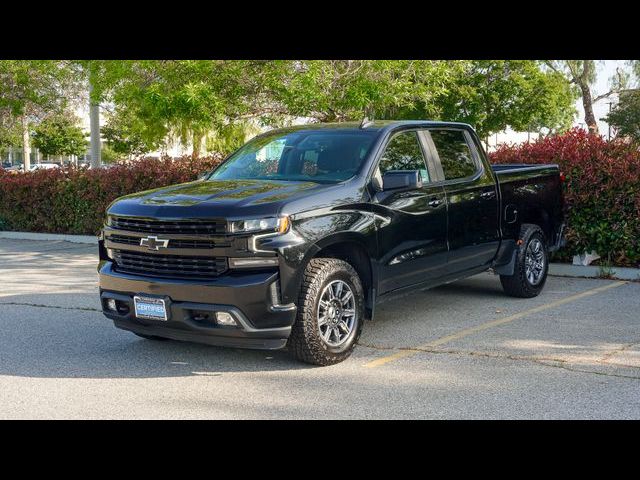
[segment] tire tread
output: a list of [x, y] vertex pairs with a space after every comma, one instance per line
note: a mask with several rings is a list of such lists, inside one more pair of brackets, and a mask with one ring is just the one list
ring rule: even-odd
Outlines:
[[357, 280], [359, 292], [353, 294], [362, 293], [362, 287], [357, 273], [351, 265], [343, 260], [331, 258], [315, 258], [310, 261], [305, 269], [298, 301], [298, 310], [297, 317], [287, 344], [290, 353], [297, 359], [310, 364], [325, 366], [338, 363], [349, 357], [361, 332], [363, 320], [362, 316], [358, 321], [357, 330], [355, 337], [350, 347], [343, 352], [337, 353], [330, 352], [324, 348], [321, 340], [315, 330], [315, 322], [314, 299], [318, 297], [327, 277], [339, 271], [344, 271]]

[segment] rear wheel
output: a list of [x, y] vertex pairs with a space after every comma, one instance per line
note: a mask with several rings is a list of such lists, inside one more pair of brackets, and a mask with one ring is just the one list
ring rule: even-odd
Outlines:
[[509, 295], [524, 298], [529, 298], [537, 296], [542, 290], [547, 279], [548, 267], [548, 250], [545, 235], [541, 228], [536, 225], [530, 224], [524, 224], [521, 228], [520, 238], [522, 242], [517, 251], [513, 275], [501, 275], [500, 278], [504, 291]]
[[360, 335], [364, 318], [364, 293], [361, 281], [355, 269], [345, 261], [329, 258], [317, 258], [311, 260], [305, 270], [303, 282], [299, 298], [297, 318], [288, 341], [288, 347], [293, 356], [304, 362], [324, 366], [341, 362], [350, 356]]

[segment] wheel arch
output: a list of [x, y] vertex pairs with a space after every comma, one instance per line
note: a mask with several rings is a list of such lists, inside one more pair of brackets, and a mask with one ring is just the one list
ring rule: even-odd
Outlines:
[[545, 208], [540, 206], [541, 207], [533, 207], [529, 208], [525, 211], [520, 219], [519, 226], [519, 230], [526, 224], [534, 224], [541, 228], [546, 238], [547, 243], [552, 242], [553, 240], [553, 234], [555, 230], [555, 226], [551, 217]]
[[308, 252], [303, 262], [302, 266], [303, 270], [313, 258], [334, 258], [342, 260], [350, 264], [357, 272], [361, 280], [365, 294], [365, 307], [367, 311], [367, 318], [373, 318], [373, 313], [375, 300], [377, 277], [377, 273], [375, 269], [375, 264], [372, 260], [371, 246], [367, 244], [366, 240], [363, 236], [350, 232], [343, 232], [325, 238], [315, 244]]

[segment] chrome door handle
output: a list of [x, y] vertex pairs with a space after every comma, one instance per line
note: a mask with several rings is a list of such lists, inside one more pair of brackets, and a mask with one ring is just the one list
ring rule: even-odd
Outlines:
[[481, 198], [487, 199], [489, 198], [493, 198], [495, 195], [495, 191], [487, 191], [480, 194]]
[[442, 201], [438, 199], [433, 199], [428, 202], [428, 206], [434, 208], [438, 206], [442, 203]]

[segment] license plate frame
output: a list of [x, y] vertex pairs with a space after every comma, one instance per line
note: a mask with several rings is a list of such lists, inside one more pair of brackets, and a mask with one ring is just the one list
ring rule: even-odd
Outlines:
[[136, 317], [141, 319], [161, 321], [168, 321], [167, 303], [164, 298], [150, 297], [135, 295], [134, 298], [134, 312]]

